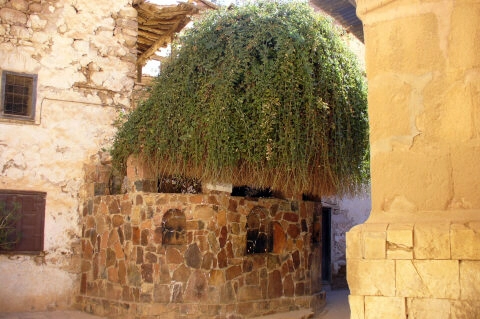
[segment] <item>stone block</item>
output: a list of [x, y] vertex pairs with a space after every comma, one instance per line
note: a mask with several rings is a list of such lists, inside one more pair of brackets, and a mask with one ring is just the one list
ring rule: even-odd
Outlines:
[[280, 223], [276, 222], [272, 222], [273, 243], [273, 247], [272, 251], [273, 253], [278, 254], [282, 253], [285, 249], [286, 245], [286, 237], [285, 232], [282, 227]]
[[21, 24], [23, 25], [27, 23], [27, 19], [28, 19], [26, 14], [20, 11], [5, 7], [0, 10], [0, 17], [4, 22], [4, 23], [16, 25], [14, 24]]
[[458, 259], [462, 260], [466, 259], [471, 260], [480, 260], [480, 222], [471, 222], [463, 224], [455, 223], [451, 225], [450, 229], [451, 251], [452, 259]]
[[350, 309], [350, 314], [351, 312], [350, 318], [353, 319], [364, 319], [365, 317], [365, 309], [364, 296], [349, 295], [348, 298]]
[[450, 300], [446, 299], [440, 299], [408, 298], [407, 301], [407, 314], [409, 319], [450, 319]]
[[461, 294], [460, 299], [464, 300], [475, 301], [480, 302], [480, 260], [471, 261], [469, 260], [461, 260], [460, 263], [460, 280]]
[[195, 207], [195, 208], [192, 215], [194, 219], [198, 219], [204, 221], [210, 220], [212, 218], [216, 215], [216, 212], [211, 205], [199, 205]]
[[[281, 275], [280, 271], [276, 270], [275, 270], [269, 274], [268, 279], [268, 298], [278, 298], [282, 296], [283, 294], [283, 288]], [[295, 292], [297, 292], [297, 289], [295, 289]]]
[[420, 223], [414, 225], [414, 259], [450, 259], [450, 223]]
[[358, 225], [351, 228], [346, 234], [346, 254], [347, 260], [352, 259], [363, 259], [363, 250], [362, 233], [363, 225]]
[[444, 298], [455, 299], [460, 296], [459, 271], [459, 266], [458, 261], [452, 260], [396, 260], [396, 280], [397, 296], [428, 298]]
[[395, 296], [395, 260], [347, 260], [347, 279], [350, 289], [352, 295], [369, 295], [374, 296], [378, 295], [387, 296]]
[[394, 297], [372, 296], [365, 296], [365, 319], [403, 319], [407, 318], [406, 315], [405, 299], [401, 297]]
[[467, 301], [457, 300], [452, 302], [451, 309], [451, 315], [450, 319], [461, 319], [480, 318], [480, 304], [476, 301]]
[[260, 287], [256, 286], [248, 285], [249, 286], [244, 286], [239, 288], [238, 295], [238, 300], [241, 301], [261, 300], [262, 298], [262, 292]]
[[363, 244], [363, 257], [369, 259], [386, 259], [386, 236], [388, 224], [365, 224], [363, 228], [362, 236]]
[[225, 280], [225, 275], [224, 271], [212, 269], [209, 274], [208, 277], [209, 280], [208, 283], [211, 286], [215, 286], [217, 287], [222, 285], [225, 284], [226, 278]]
[[387, 259], [413, 259], [413, 224], [389, 224], [387, 231]]
[[242, 267], [239, 265], [233, 265], [235, 266], [230, 266], [226, 271], [226, 278], [227, 280], [231, 280], [238, 277], [242, 274]]
[[195, 302], [205, 302], [208, 298], [208, 280], [203, 271], [195, 270], [191, 275], [189, 279], [185, 290], [184, 297], [184, 301]]

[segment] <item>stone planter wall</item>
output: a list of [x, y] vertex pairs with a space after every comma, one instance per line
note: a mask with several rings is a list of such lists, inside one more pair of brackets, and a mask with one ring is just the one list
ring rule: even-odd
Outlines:
[[[312, 307], [321, 300], [320, 289], [321, 247], [317, 240], [312, 240], [312, 236], [319, 236], [321, 218], [313, 218], [321, 213], [320, 203], [271, 199], [248, 200], [242, 197], [231, 197], [225, 193], [194, 195], [135, 192], [123, 195], [95, 196], [83, 211], [81, 292], [76, 301], [82, 310], [99, 315], [120, 318], [246, 318], [272, 313]], [[271, 237], [270, 252], [247, 254], [247, 230], [256, 226], [247, 224], [249, 214], [257, 214], [261, 230]]]

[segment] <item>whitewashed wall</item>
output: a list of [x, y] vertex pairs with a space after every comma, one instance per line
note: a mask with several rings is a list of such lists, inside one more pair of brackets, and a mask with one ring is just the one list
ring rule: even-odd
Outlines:
[[114, 131], [112, 124], [117, 115], [117, 110], [130, 107], [130, 99], [135, 77], [135, 47], [137, 31], [136, 11], [131, 4], [132, 0], [106, 0], [102, 1], [80, 0], [0, 0], [0, 71], [4, 70], [38, 75], [35, 124], [0, 119], [0, 189], [40, 191], [47, 193], [46, 204], [44, 253], [40, 256], [18, 255], [0, 255], [0, 311], [28, 311], [70, 307], [78, 290], [80, 269], [78, 239], [81, 234], [79, 223], [82, 202], [87, 190], [84, 184], [84, 165], [100, 160], [99, 150], [109, 147]]

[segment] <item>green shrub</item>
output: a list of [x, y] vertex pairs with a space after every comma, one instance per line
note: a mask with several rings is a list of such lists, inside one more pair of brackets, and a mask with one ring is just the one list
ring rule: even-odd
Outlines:
[[231, 9], [212, 12], [181, 38], [172, 51], [172, 58], [155, 81], [148, 99], [129, 115], [117, 133], [112, 150], [113, 161], [117, 168], [125, 169], [126, 160], [131, 153], [140, 156], [161, 173], [177, 174], [198, 178], [204, 181], [217, 181], [256, 187], [269, 187], [277, 191], [318, 195], [351, 193], [364, 183], [367, 176], [365, 162], [368, 145], [368, 131], [366, 89], [364, 78], [355, 58], [341, 39], [340, 31], [327, 18], [317, 15], [305, 3], [281, 3], [264, 2]]

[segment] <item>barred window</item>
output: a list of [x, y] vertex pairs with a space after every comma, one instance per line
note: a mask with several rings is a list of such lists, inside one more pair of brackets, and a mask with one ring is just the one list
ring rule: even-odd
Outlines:
[[35, 120], [35, 115], [36, 89], [37, 83], [37, 75], [24, 74], [7, 71], [2, 71], [2, 92], [1, 117], [6, 118], [10, 118], [24, 120]]
[[37, 253], [43, 251], [44, 243], [44, 225], [45, 213], [46, 193], [40, 192], [9, 190], [0, 190], [0, 252], [7, 252]]

